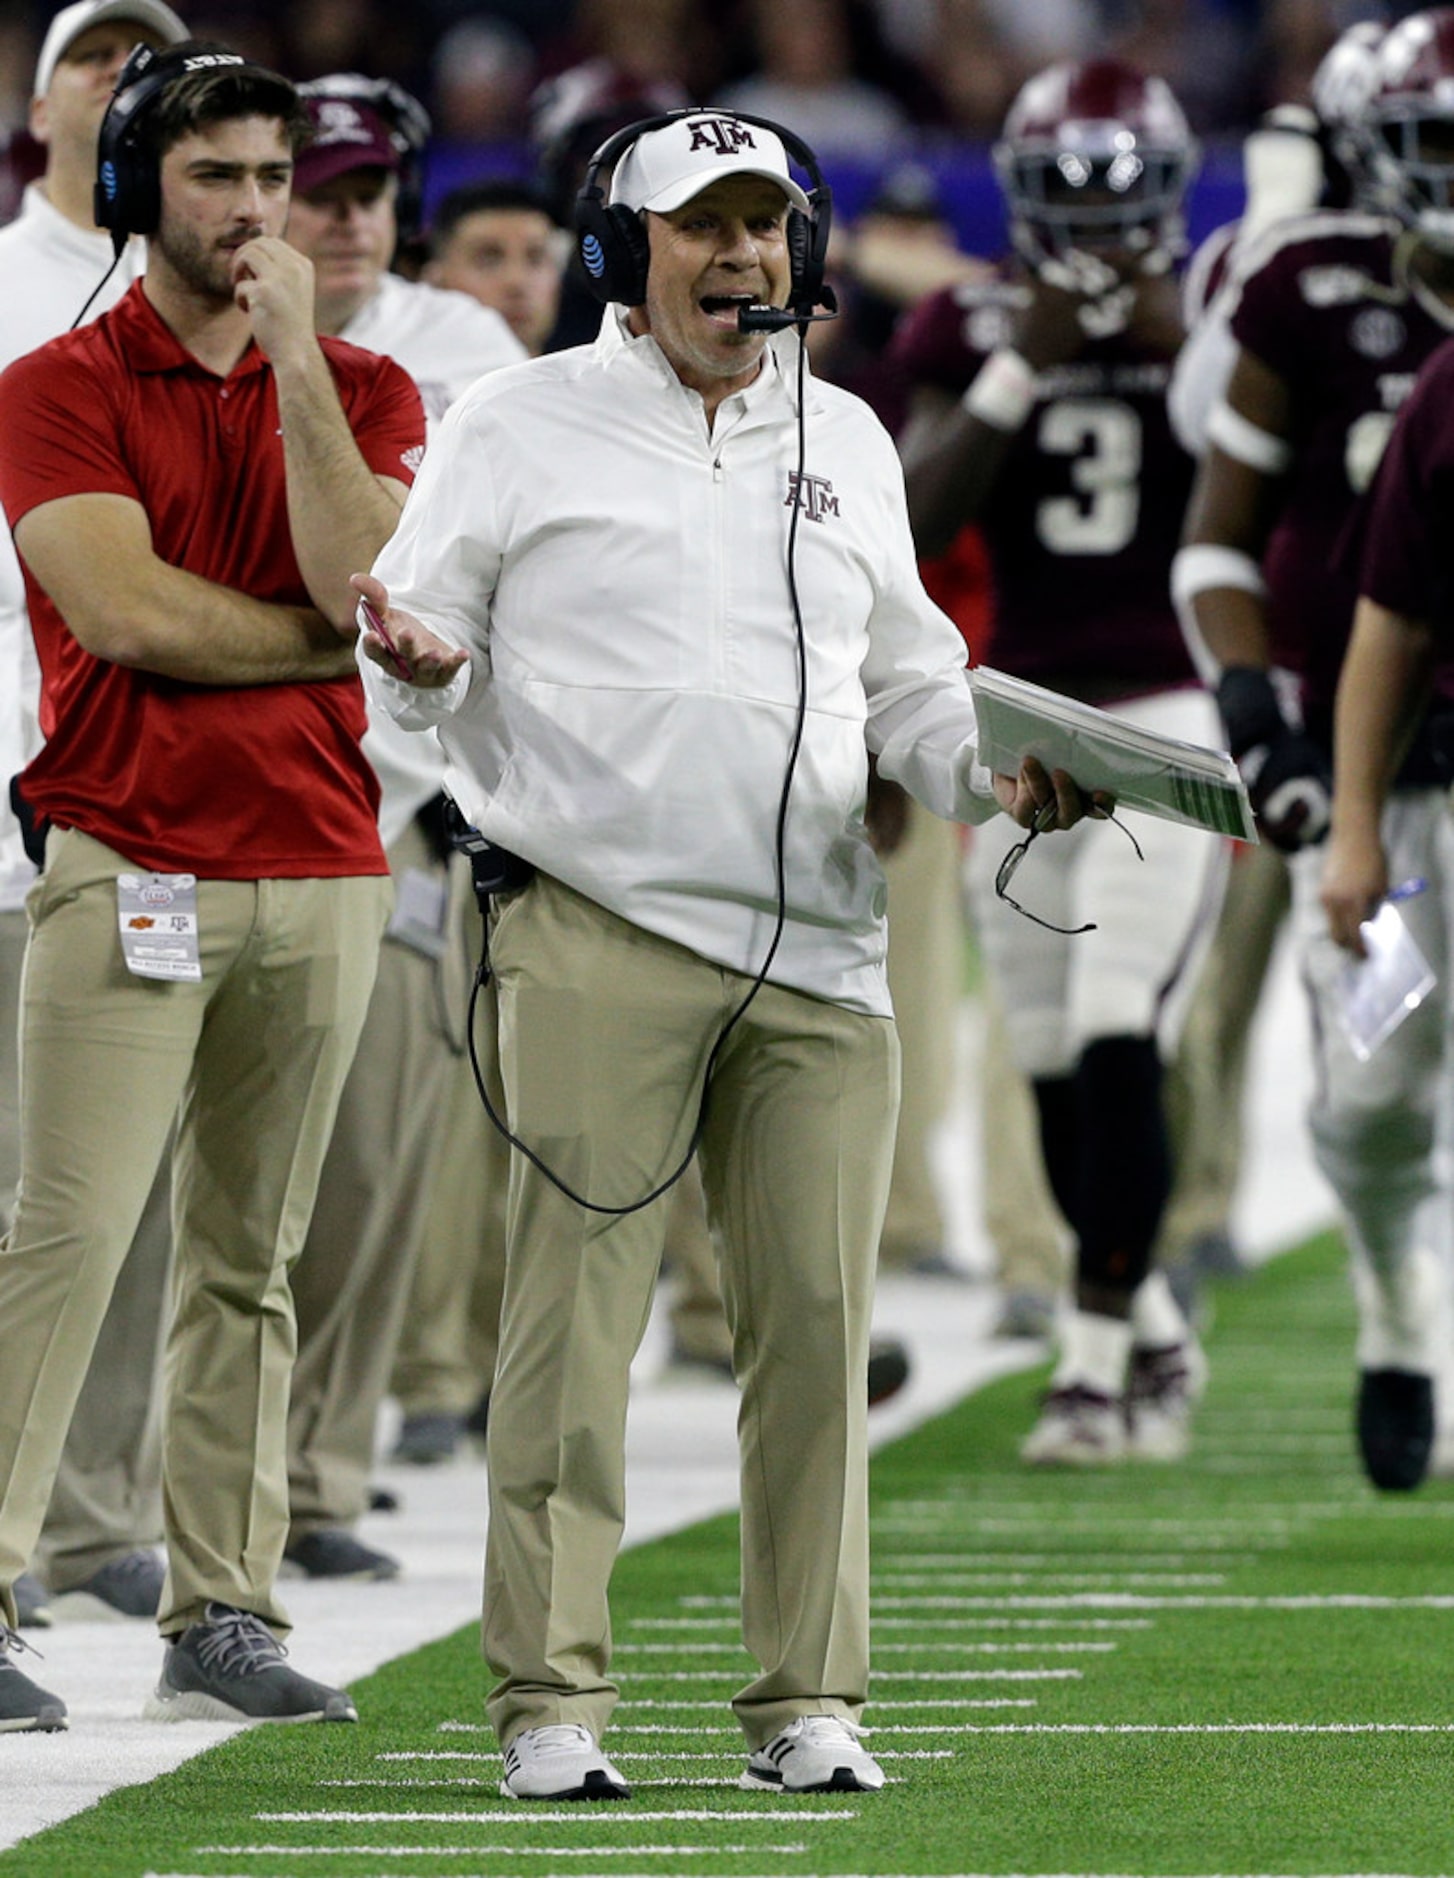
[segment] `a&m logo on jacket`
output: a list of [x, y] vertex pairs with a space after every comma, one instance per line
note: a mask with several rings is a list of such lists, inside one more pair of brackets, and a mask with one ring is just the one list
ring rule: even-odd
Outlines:
[[749, 126], [736, 121], [713, 118], [703, 118], [691, 122], [692, 139], [689, 154], [701, 149], [712, 150], [716, 155], [729, 156], [742, 148], [757, 148]]
[[788, 472], [785, 507], [798, 507], [806, 520], [822, 523], [830, 515], [836, 518], [840, 515], [839, 499], [833, 492], [833, 485], [828, 479], [794, 472]]

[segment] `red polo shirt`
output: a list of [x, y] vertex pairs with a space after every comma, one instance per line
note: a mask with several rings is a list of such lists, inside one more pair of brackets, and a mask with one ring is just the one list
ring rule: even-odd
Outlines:
[[[85, 652], [26, 568], [27, 597], [42, 675], [41, 724], [47, 744], [23, 773], [22, 791], [38, 815], [87, 832], [145, 868], [236, 879], [385, 873], [377, 829], [378, 784], [360, 748], [366, 713], [359, 678], [238, 687], [201, 686], [118, 665]], [[180, 345], [136, 284], [110, 313], [22, 358], [0, 376], [0, 496], [13, 529], [31, 508], [77, 493], [111, 493], [139, 501], [149, 518], [155, 552], [168, 563], [264, 602], [310, 604], [291, 544], [275, 383], [267, 359], [253, 345], [225, 379], [210, 371]], [[422, 409], [413, 382], [393, 361], [327, 338], [322, 343], [353, 435], [373, 472], [409, 482], [425, 436]]]

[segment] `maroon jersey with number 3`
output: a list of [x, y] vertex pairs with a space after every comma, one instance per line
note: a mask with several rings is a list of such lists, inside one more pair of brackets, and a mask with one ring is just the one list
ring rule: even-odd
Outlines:
[[[1178, 544], [1194, 466], [1171, 433], [1165, 406], [1172, 355], [1116, 334], [1090, 339], [1076, 360], [1042, 374], [1034, 408], [1014, 440], [980, 521], [991, 559], [995, 621], [994, 663], [1009, 673], [1100, 702], [1195, 682], [1170, 600], [1170, 562]], [[1015, 317], [1027, 301], [1028, 287], [1007, 275], [934, 293], [909, 313], [892, 342], [895, 360], [913, 384], [962, 394], [992, 350], [1012, 342]]]

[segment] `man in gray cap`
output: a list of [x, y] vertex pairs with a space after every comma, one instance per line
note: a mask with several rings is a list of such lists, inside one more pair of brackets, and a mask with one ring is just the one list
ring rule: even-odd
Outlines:
[[[150, 1542], [160, 1537], [160, 1462], [153, 1409], [155, 1372], [170, 1245], [163, 1195], [145, 1218], [120, 1278], [66, 1447], [36, 1561], [61, 1614], [147, 1617], [155, 1614], [164, 1569]], [[135, 44], [174, 44], [188, 37], [183, 21], [160, 0], [79, 0], [57, 13], [45, 35], [34, 80], [30, 128], [47, 153], [44, 177], [28, 187], [18, 219], [0, 231], [0, 271], [25, 289], [0, 296], [0, 369], [71, 326], [88, 302], [96, 315], [117, 301], [144, 267], [144, 244], [133, 238], [107, 279], [114, 252], [109, 236], [95, 226], [92, 210], [98, 129], [118, 74]], [[0, 1224], [9, 1222], [18, 1163], [18, 1078], [15, 1044], [21, 961], [27, 933], [23, 899], [35, 875], [7, 800], [0, 800]], [[22, 583], [8, 531], [0, 531], [0, 776], [14, 775], [38, 749], [37, 680]], [[42, 1585], [28, 1575], [19, 1586], [23, 1621], [45, 1620]]]

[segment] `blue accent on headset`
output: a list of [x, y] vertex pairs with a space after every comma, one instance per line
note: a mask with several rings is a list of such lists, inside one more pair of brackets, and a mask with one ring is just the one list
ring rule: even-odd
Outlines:
[[114, 200], [117, 193], [117, 173], [114, 163], [108, 160], [101, 165], [100, 178], [103, 189], [108, 200]]
[[594, 234], [587, 234], [583, 239], [581, 247], [582, 259], [587, 269], [594, 277], [599, 278], [605, 273], [605, 256], [601, 243]]

